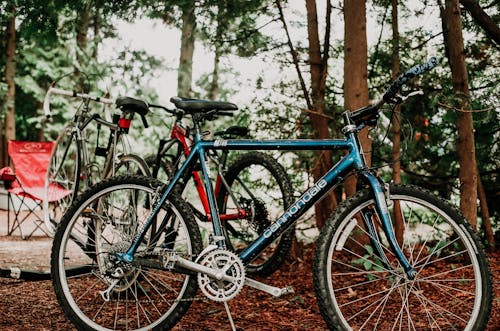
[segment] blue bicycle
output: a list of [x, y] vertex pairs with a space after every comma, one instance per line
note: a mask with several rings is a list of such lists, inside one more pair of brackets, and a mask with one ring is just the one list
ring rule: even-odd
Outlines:
[[[210, 300], [224, 303], [233, 329], [235, 329], [227, 303], [246, 285], [279, 296], [290, 293], [292, 289], [274, 287], [247, 277], [245, 268], [269, 245], [292, 226], [310, 207], [351, 173], [355, 172], [365, 188], [339, 206], [321, 231], [317, 244], [314, 266], [315, 289], [321, 312], [329, 328], [341, 330], [480, 330], [485, 328], [490, 313], [492, 296], [491, 274], [483, 247], [466, 221], [455, 208], [425, 190], [408, 185], [398, 186], [384, 184], [374, 171], [366, 166], [357, 134], [362, 127], [374, 125], [383, 103], [399, 103], [404, 100], [397, 92], [405, 82], [435, 66], [438, 61], [434, 58], [425, 64], [413, 67], [394, 82], [377, 104], [343, 114], [345, 139], [317, 140], [204, 140], [201, 133], [201, 124], [218, 112], [234, 111], [237, 107], [230, 103], [176, 98], [172, 99], [177, 108], [192, 116], [195, 132], [191, 153], [166, 186], [153, 179], [136, 176], [120, 177], [104, 181], [81, 195], [64, 217], [55, 235], [52, 253], [52, 279], [57, 298], [67, 317], [81, 330], [161, 330], [173, 327], [188, 309], [199, 289]], [[333, 149], [347, 151], [346, 155], [244, 249], [236, 253], [227, 249], [226, 236], [219, 215], [207, 161], [207, 152], [221, 150], [257, 150]], [[176, 194], [176, 187], [187, 184], [180, 180], [197, 168], [201, 168], [202, 178], [209, 201], [213, 231], [208, 245], [203, 248], [199, 230], [188, 204]]]

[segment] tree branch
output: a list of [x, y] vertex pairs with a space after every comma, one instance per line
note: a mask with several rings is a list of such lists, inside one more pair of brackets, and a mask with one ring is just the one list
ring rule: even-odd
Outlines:
[[307, 88], [300, 69], [298, 56], [296, 51], [291, 40], [287, 24], [286, 23], [283, 12], [280, 0], [276, 0], [275, 3], [279, 11], [280, 19], [282, 21], [284, 29], [286, 33], [287, 39], [287, 43], [290, 49], [293, 60], [294, 65], [298, 75], [302, 91], [304, 95], [308, 109], [313, 109]]
[[500, 45], [500, 28], [495, 22], [479, 5], [475, 0], [460, 0], [460, 2], [464, 7], [470, 14], [475, 22], [480, 26], [491, 39], [499, 45]]

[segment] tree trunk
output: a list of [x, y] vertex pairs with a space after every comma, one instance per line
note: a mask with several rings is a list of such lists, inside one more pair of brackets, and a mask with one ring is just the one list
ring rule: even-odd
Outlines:
[[[311, 79], [311, 102], [314, 113], [309, 113], [310, 118], [316, 139], [326, 139], [331, 138], [326, 118], [317, 114], [325, 114], [326, 81], [329, 43], [329, 21], [331, 9], [328, 1], [327, 16], [327, 25], [323, 56], [321, 53], [318, 24], [316, 2], [315, 0], [306, 0], [306, 4], [308, 28], [309, 54], [309, 60]], [[325, 222], [337, 205], [337, 201], [334, 192], [330, 191], [325, 198], [315, 205], [315, 209], [316, 223], [318, 228], [322, 228]], [[332, 158], [332, 151], [326, 150], [324, 151], [317, 151], [312, 169], [312, 174], [315, 181], [319, 180], [333, 165]]]
[[180, 59], [178, 73], [178, 95], [182, 97], [190, 97], [192, 93], [192, 71], [193, 57], [195, 42], [196, 19], [195, 14], [195, 1], [190, 1], [182, 10], [182, 25], [181, 44]]
[[88, 31], [90, 24], [90, 9], [88, 4], [81, 9], [77, 12], [76, 25], [76, 35], [77, 51], [76, 55], [77, 63], [77, 68], [75, 68], [75, 73], [77, 84], [77, 90], [84, 91], [85, 78], [81, 76], [80, 72], [86, 67], [87, 59]]
[[[457, 120], [458, 138], [458, 151], [460, 170], [459, 169], [460, 191], [460, 209], [475, 230], [477, 226], [477, 169], [473, 128], [472, 113], [464, 111], [459, 111]], [[468, 77], [466, 68], [460, 11], [458, 0], [446, 0], [445, 5], [445, 14], [449, 39], [447, 40], [449, 51], [449, 60], [451, 68], [454, 94], [461, 99], [460, 109], [465, 110], [469, 109], [469, 99], [470, 95], [468, 85]]]
[[[344, 0], [344, 13], [345, 27], [344, 50], [344, 106], [346, 110], [355, 110], [368, 104], [367, 65], [366, 15], [366, 7], [365, 0]], [[364, 128], [359, 134], [367, 165], [371, 165], [371, 141], [368, 135], [368, 129]], [[356, 187], [356, 178], [351, 177], [346, 180], [345, 187], [348, 196], [354, 194]]]
[[437, 0], [438, 6], [439, 6], [441, 22], [443, 32], [444, 48], [446, 58], [450, 58], [449, 51], [449, 47], [448, 42], [449, 38], [448, 29], [446, 21], [446, 13], [445, 8], [441, 0]]
[[219, 71], [220, 59], [222, 51], [222, 45], [221, 43], [223, 31], [222, 15], [221, 11], [225, 9], [221, 7], [223, 6], [219, 6], [218, 20], [217, 22], [216, 35], [214, 44], [215, 48], [214, 67], [212, 74], [212, 79], [209, 86], [208, 95], [208, 100], [216, 100], [219, 95]]
[[491, 248], [495, 247], [495, 243], [494, 236], [492, 229], [490, 217], [489, 210], [487, 203], [486, 195], [483, 187], [481, 178], [479, 174], [479, 169], [477, 169], [477, 188], [480, 205], [481, 216], [482, 220], [482, 224], [484, 231], [485, 236], [489, 244], [490, 249]]
[[474, 20], [485, 32], [493, 41], [500, 45], [500, 29], [497, 23], [488, 15], [484, 11], [479, 5], [477, 1], [471, 0], [460, 0], [460, 2], [464, 7], [470, 14]]
[[[15, 80], [16, 62], [15, 58], [16, 46], [16, 38], [15, 21], [16, 9], [13, 4], [9, 11], [10, 15], [7, 22], [6, 31], [6, 53], [5, 76], [5, 80], [7, 84], [7, 93], [5, 101], [5, 107], [6, 111], [5, 116], [5, 145], [10, 140], [16, 140], [15, 111]], [[7, 153], [7, 148], [3, 147], [3, 153]]]
[[94, 15], [93, 24], [93, 30], [94, 34], [93, 39], [93, 49], [92, 56], [95, 61], [97, 61], [98, 57], [98, 53], [100, 40], [101, 18], [101, 4], [99, 0], [96, 4]]
[[[393, 135], [392, 140], [393, 144], [392, 155], [393, 164], [392, 165], [393, 172], [392, 177], [395, 184], [401, 184], [401, 165], [400, 160], [401, 156], [400, 145], [401, 139], [400, 122], [401, 114], [399, 105], [397, 105], [392, 116], [392, 131]], [[396, 80], [400, 72], [399, 45], [398, 11], [398, 0], [392, 0], [391, 2], [392, 12], [391, 10], [392, 22], [392, 79]], [[399, 201], [396, 201], [394, 205], [394, 221], [395, 234], [398, 242], [401, 246], [403, 240], [404, 224]]]

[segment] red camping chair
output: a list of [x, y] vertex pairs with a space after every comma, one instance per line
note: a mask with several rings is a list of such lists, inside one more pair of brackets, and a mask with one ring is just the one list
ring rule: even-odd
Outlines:
[[[8, 167], [0, 169], [0, 179], [4, 181], [5, 186], [8, 193], [8, 207], [7, 234], [10, 235], [18, 228], [23, 239], [31, 237], [38, 228], [46, 234], [47, 233], [44, 227], [44, 217], [42, 211], [42, 205], [44, 194], [45, 179], [50, 160], [51, 152], [54, 146], [54, 142], [38, 142], [8, 141], [8, 153], [14, 167], [14, 171]], [[72, 192], [59, 187], [54, 184], [54, 187], [50, 187], [48, 198], [49, 202], [57, 201]], [[22, 232], [21, 225], [28, 221], [33, 221], [35, 227], [27, 237]], [[10, 209], [14, 211], [14, 219], [11, 225]], [[19, 199], [13, 199], [15, 195]]]

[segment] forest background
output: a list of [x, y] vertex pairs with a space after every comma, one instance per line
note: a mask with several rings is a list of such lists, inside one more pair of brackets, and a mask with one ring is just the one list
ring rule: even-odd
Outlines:
[[[62, 88], [112, 96], [127, 95], [166, 105], [170, 95], [236, 102], [240, 108], [238, 116], [213, 123], [211, 130], [234, 124], [248, 126], [255, 138], [341, 138], [342, 112], [359, 108], [381, 97], [387, 85], [402, 72], [434, 55], [441, 59], [439, 67], [414, 81], [404, 91], [422, 90], [424, 95], [412, 98], [396, 109], [387, 108], [376, 130], [362, 132], [367, 160], [388, 180], [423, 186], [458, 206], [489, 248], [500, 243], [500, 157], [500, 83], [500, 2], [493, 0], [422, 0], [408, 1], [386, 0], [304, 0], [245, 0], [113, 1], [1, 0], [0, 8], [0, 168], [8, 163], [6, 144], [8, 140], [54, 140], [77, 106], [66, 99], [55, 99], [52, 121], [45, 121], [41, 107], [45, 93], [53, 80]], [[330, 151], [302, 152], [275, 154], [288, 168], [298, 192], [310, 185], [342, 155]], [[167, 31], [180, 40], [154, 40], [166, 52], [160, 56], [120, 39], [124, 26], [146, 21], [156, 32]], [[134, 127], [131, 136], [136, 145], [149, 146], [134, 153], [152, 152], [172, 120], [158, 115], [150, 118], [151, 128]], [[336, 190], [315, 207], [314, 227], [321, 227], [334, 207], [357, 188], [353, 177]]]

